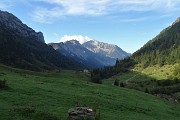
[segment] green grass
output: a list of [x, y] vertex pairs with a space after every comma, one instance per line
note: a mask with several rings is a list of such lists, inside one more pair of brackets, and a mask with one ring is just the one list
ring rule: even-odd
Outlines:
[[171, 78], [172, 75], [173, 77], [173, 73], [176, 66], [178, 66], [178, 64], [174, 64], [176, 65], [165, 65], [161, 67], [157, 65], [153, 66], [150, 66], [146, 68], [145, 69], [139, 66], [136, 66], [134, 69], [134, 71], [141, 72], [141, 73], [153, 78], [158, 79], [156, 80], [161, 80]]
[[134, 69], [129, 72], [125, 73], [122, 73], [114, 76], [110, 78], [104, 80], [104, 84], [112, 84], [116, 79], [120, 81], [120, 82], [129, 81], [140, 81], [157, 80], [162, 80], [171, 79], [173, 75], [174, 70], [178, 64], [172, 65], [165, 65], [161, 67], [157, 66], [159, 65], [151, 66], [146, 68], [142, 68], [140, 64], [138, 64]]
[[[113, 86], [109, 84], [94, 84], [89, 82], [89, 75], [84, 73], [72, 71], [61, 71], [58, 73], [39, 73], [8, 68], [4, 66], [0, 66], [0, 80], [6, 80], [9, 87], [9, 89], [5, 90], [0, 90], [0, 120], [57, 120], [66, 120], [68, 115], [67, 111], [78, 103], [82, 106], [96, 107], [100, 110], [100, 114], [101, 120], [166, 120], [180, 120], [180, 104], [173, 104], [163, 100], [157, 97], [134, 90], [123, 88]], [[137, 73], [128, 73], [132, 76]], [[124, 80], [127, 78], [124, 76]]]
[[105, 79], [104, 78], [103, 83], [107, 85], [113, 84], [116, 79], [121, 82], [130, 81], [144, 81], [153, 80], [156, 78], [150, 77], [149, 76], [139, 72], [135, 71], [129, 71], [131, 72], [123, 73], [119, 74], [107, 79]]

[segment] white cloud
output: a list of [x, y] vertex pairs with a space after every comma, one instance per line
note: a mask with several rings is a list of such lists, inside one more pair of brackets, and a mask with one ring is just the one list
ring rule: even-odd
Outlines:
[[88, 16], [99, 16], [115, 14], [119, 14], [119, 15], [125, 12], [134, 11], [150, 11], [166, 13], [169, 12], [180, 12], [180, 0], [29, 0], [32, 1], [39, 2], [43, 2], [48, 4], [51, 5], [51, 8], [39, 7], [36, 8], [32, 16], [35, 21], [46, 22], [44, 23], [51, 22], [52, 22], [52, 20], [57, 18], [61, 18], [65, 16], [75, 16], [79, 15]]
[[5, 10], [10, 7], [13, 6], [13, 2], [10, 0], [1, 0], [0, 3], [0, 8], [1, 10]]
[[69, 35], [65, 35], [61, 38], [60, 38], [59, 42], [64, 42], [72, 40], [76, 40], [79, 41], [80, 44], [82, 44], [88, 41], [92, 40], [92, 39], [86, 36], [79, 35], [67, 36]]
[[33, 13], [32, 12], [31, 16], [33, 20], [33, 21], [43, 23], [48, 23], [49, 24], [53, 22], [55, 18], [59, 18], [59, 16], [62, 16], [62, 13], [60, 9], [58, 8], [57, 7], [49, 10], [50, 9], [39, 7], [37, 7]]
[[112, 0], [98, 0], [100, 1], [96, 0], [34, 0], [37, 1], [45, 2], [47, 3], [56, 5], [60, 6], [61, 9], [64, 13], [64, 15], [94, 15], [92, 16], [102, 14], [107, 10], [105, 10], [107, 6], [107, 4]]

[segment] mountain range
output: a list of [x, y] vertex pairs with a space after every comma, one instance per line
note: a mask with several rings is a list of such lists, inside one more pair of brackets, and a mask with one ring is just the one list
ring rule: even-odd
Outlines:
[[53, 47], [54, 49], [60, 53], [77, 61], [80, 61], [82, 64], [92, 68], [95, 68], [107, 66], [111, 66], [115, 65], [115, 61], [118, 59], [122, 59], [130, 55], [131, 54], [127, 53], [120, 48], [118, 46], [106, 43], [100, 42], [95, 40], [91, 40], [82, 44], [81, 44], [76, 40], [69, 40], [69, 41], [58, 43], [50, 43], [49, 45]]
[[121, 59], [129, 55], [129, 54], [124, 51], [117, 46], [92, 40], [82, 44], [75, 40], [71, 40], [67, 42], [63, 43], [52, 43], [48, 45], [45, 42], [44, 37], [42, 32], [37, 32], [25, 24], [22, 23], [22, 21], [12, 14], [8, 12], [0, 11], [0, 63], [11, 66], [25, 69], [36, 70], [43, 70], [66, 69], [76, 69], [93, 68], [97, 68], [114, 65], [117, 58]]
[[22, 21], [12, 14], [8, 12], [6, 12], [0, 11], [0, 63], [3, 64], [15, 67], [32, 70], [44, 70], [65, 69], [80, 69], [84, 67], [83, 65], [78, 62], [68, 58], [54, 50], [54, 49], [46, 44], [45, 45], [43, 33], [39, 32], [35, 32], [33, 29], [22, 23]]
[[[36, 70], [42, 70], [65, 69], [73, 69], [96, 68], [100, 68], [106, 66], [110, 66], [114, 65], [117, 58], [122, 59], [130, 55], [117, 46], [111, 44], [100, 42], [96, 40], [91, 40], [81, 44], [76, 40], [70, 40], [66, 42], [46, 44], [44, 38], [43, 33], [34, 31], [33, 29], [22, 23], [22, 21], [12, 14], [8, 12], [0, 11], [0, 63], [3, 64], [25, 69]], [[141, 48], [139, 50], [132, 54], [131, 58], [136, 62], [141, 64], [145, 67], [158, 64], [158, 65], [162, 66], [166, 64], [178, 64], [180, 61], [180, 18], [178, 18], [173, 24], [165, 29], [158, 35], [147, 43]]]

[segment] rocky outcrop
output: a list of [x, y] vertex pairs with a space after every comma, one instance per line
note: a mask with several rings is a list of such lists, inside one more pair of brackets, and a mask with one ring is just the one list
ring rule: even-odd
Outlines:
[[73, 108], [69, 109], [68, 114], [69, 114], [69, 118], [67, 119], [72, 120], [95, 120], [95, 113], [91, 108], [83, 107], [75, 107], [77, 108]]
[[2, 27], [5, 28], [14, 35], [19, 35], [19, 36], [33, 40], [35, 40], [45, 43], [43, 34], [41, 33], [43, 32], [36, 32], [32, 29], [26, 25], [22, 23], [22, 21], [12, 14], [8, 12], [0, 11], [0, 26], [4, 26]]
[[180, 22], [180, 17], [176, 19], [176, 21], [171, 25], [175, 25], [175, 24]]
[[124, 51], [116, 45], [105, 43], [94, 40], [90, 40], [92, 41], [89, 41], [83, 44], [83, 46], [87, 48], [89, 50], [100, 55], [103, 55], [111, 58], [118, 59], [116, 58], [121, 59], [122, 59], [130, 55], [130, 54]]

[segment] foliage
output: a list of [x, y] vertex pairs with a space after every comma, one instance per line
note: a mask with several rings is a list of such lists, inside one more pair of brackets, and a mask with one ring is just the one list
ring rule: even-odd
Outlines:
[[122, 82], [120, 82], [120, 87], [124, 87], [124, 83]]
[[0, 80], [0, 89], [4, 89], [8, 88], [8, 86], [6, 80]]
[[179, 63], [180, 61], [180, 54], [179, 56], [180, 50], [180, 22], [177, 23], [169, 27], [164, 30], [156, 37], [152, 40], [150, 41], [146, 44], [139, 50], [133, 54], [131, 58], [138, 62], [139, 63], [143, 64], [144, 68], [145, 67], [158, 64], [160, 66], [162, 66], [168, 64], [172, 64]]
[[164, 95], [168, 95], [164, 97], [166, 97], [171, 96], [169, 97], [175, 101], [178, 100], [180, 103], [180, 100], [176, 94], [180, 92], [180, 80], [176, 79], [178, 80], [156, 80], [140, 81], [129, 81], [128, 84], [125, 84], [126, 89], [127, 88], [134, 89], [142, 91], [146, 93], [154, 94], [157, 95], [157, 94], [161, 96]]
[[174, 76], [174, 78], [180, 78], [180, 63], [175, 69], [173, 74]]
[[149, 93], [149, 91], [147, 87], [145, 90], [145, 93]]
[[100, 69], [94, 69], [93, 71], [92, 69], [91, 76], [91, 81], [95, 83], [101, 84], [102, 82], [101, 83], [102, 76], [101, 78], [101, 73]]
[[114, 82], [115, 87], [116, 86], [119, 86], [119, 81], [116, 79]]
[[136, 64], [137, 63], [128, 57], [126, 58], [122, 59], [124, 60], [118, 60], [117, 58], [116, 63], [116, 65], [114, 66], [108, 66], [101, 69], [93, 69], [91, 72], [91, 81], [97, 83], [99, 83], [94, 81], [96, 81], [103, 80], [101, 79], [109, 78], [120, 73], [125, 73], [129, 71], [129, 67], [130, 68]]

